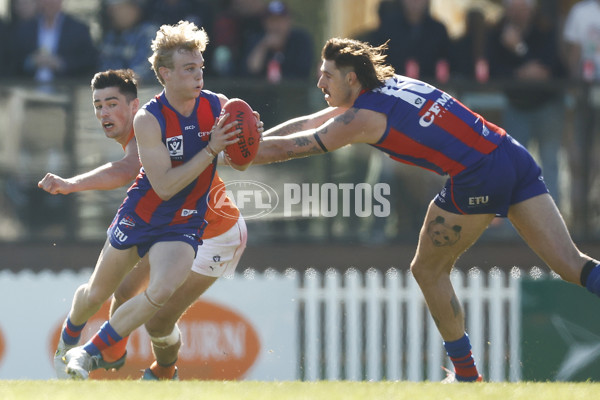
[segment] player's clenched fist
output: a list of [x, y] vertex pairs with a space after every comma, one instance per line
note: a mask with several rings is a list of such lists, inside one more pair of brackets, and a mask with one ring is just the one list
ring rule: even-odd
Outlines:
[[66, 180], [57, 175], [51, 173], [47, 173], [43, 179], [38, 183], [38, 187], [46, 191], [51, 194], [70, 194], [70, 183]]

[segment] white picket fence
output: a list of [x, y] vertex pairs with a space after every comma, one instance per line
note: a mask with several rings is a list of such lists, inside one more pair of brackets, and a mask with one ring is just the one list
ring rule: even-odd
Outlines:
[[[298, 282], [299, 338], [300, 380], [379, 380], [440, 381], [445, 375], [442, 366], [450, 367], [439, 333], [427, 309], [418, 285], [409, 272], [402, 272], [392, 268], [384, 273], [375, 269], [369, 269], [364, 274], [352, 268], [342, 273], [332, 269], [322, 273], [310, 268], [302, 276], [297, 272], [288, 270], [286, 274]], [[515, 267], [508, 274], [496, 268], [486, 274], [474, 268], [467, 273], [453, 272], [451, 278], [457, 294], [466, 312], [466, 323], [478, 368], [487, 381], [517, 381], [521, 379], [520, 356], [520, 281], [521, 270]]]

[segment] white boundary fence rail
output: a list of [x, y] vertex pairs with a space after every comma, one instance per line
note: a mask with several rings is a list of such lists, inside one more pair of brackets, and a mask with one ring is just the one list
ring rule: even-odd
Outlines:
[[[300, 378], [306, 380], [381, 380], [440, 381], [445, 375], [441, 366], [450, 367], [437, 328], [427, 309], [418, 285], [409, 272], [402, 272], [392, 268], [384, 273], [372, 268], [363, 273], [352, 268], [342, 273], [332, 269], [322, 273], [310, 268], [302, 276], [297, 272], [288, 270], [286, 274], [298, 282], [300, 344], [299, 348]], [[508, 274], [498, 269], [492, 269], [487, 274], [474, 267], [467, 273], [454, 271], [451, 277], [458, 296], [466, 312], [466, 323], [478, 368], [487, 381], [517, 381], [521, 379], [520, 356], [520, 324], [521, 318], [520, 269], [514, 267]]]
[[[322, 272], [312, 269], [300, 272], [289, 268], [283, 275], [270, 269], [260, 273], [253, 269], [240, 270], [232, 280], [224, 279], [202, 298], [231, 312], [227, 325], [243, 323], [244, 332], [255, 332], [261, 344], [254, 350], [248, 346], [242, 334], [235, 343], [242, 353], [256, 351], [256, 356], [244, 378], [257, 380], [379, 380], [440, 381], [444, 376], [441, 366], [449, 367], [440, 336], [428, 312], [418, 285], [410, 273], [394, 269], [384, 271], [373, 269], [362, 272], [352, 268], [340, 272], [332, 269]], [[51, 357], [55, 338], [52, 333], [61, 327], [74, 290], [89, 277], [90, 270], [75, 273], [65, 272], [61, 274], [0, 271], [0, 379], [51, 379], [54, 375]], [[467, 326], [478, 367], [487, 381], [517, 381], [521, 379], [520, 353], [521, 321], [521, 269], [515, 268], [507, 273], [495, 268], [486, 273], [474, 268], [467, 273], [455, 272], [451, 276], [458, 296], [466, 310]], [[233, 343], [226, 331], [212, 332], [213, 343]], [[193, 317], [188, 323], [215, 325], [211, 317]], [[131, 356], [150, 350], [131, 345]], [[183, 352], [188, 351], [190, 357], [198, 352], [196, 348], [184, 345]], [[532, 269], [529, 274], [534, 278], [542, 276]], [[36, 315], [33, 319], [21, 319], [21, 315]], [[23, 357], [31, 362], [22, 364]], [[208, 357], [201, 362], [213, 362]], [[233, 363], [247, 361], [232, 359]]]

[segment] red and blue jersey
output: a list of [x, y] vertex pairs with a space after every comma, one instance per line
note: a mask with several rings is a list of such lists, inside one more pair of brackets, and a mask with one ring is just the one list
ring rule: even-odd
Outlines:
[[[152, 188], [143, 168], [133, 184], [129, 189], [120, 211], [134, 212], [144, 222], [154, 227], [171, 225], [189, 224], [203, 227], [205, 223], [204, 218], [207, 207], [207, 199], [216, 168], [216, 157], [212, 164], [201, 173], [198, 178], [168, 200], [161, 200]], [[187, 117], [180, 114], [168, 103], [164, 92], [154, 98], [142, 107], [156, 117], [161, 129], [162, 139], [169, 152], [173, 167], [183, 164], [205, 148], [210, 138], [210, 131], [221, 110], [220, 101], [216, 94], [208, 91], [202, 91], [196, 101], [195, 110], [191, 115]]]
[[480, 161], [484, 156], [494, 151], [506, 136], [506, 132], [501, 128], [485, 120], [450, 95], [424, 82], [398, 75], [386, 81], [384, 85], [361, 94], [352, 106], [359, 109], [366, 109], [382, 113], [387, 116], [387, 128], [381, 139], [373, 146], [383, 151], [395, 160], [434, 171], [441, 175], [454, 176]]

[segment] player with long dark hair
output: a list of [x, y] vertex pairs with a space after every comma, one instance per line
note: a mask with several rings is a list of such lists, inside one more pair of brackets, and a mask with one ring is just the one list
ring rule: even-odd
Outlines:
[[541, 170], [526, 149], [501, 128], [489, 122], [466, 107], [455, 98], [427, 83], [395, 74], [393, 68], [385, 63], [385, 45], [377, 47], [352, 39], [334, 38], [327, 41], [322, 51], [321, 75], [317, 85], [323, 92], [329, 108], [308, 116], [296, 118], [266, 131], [254, 164], [269, 163], [330, 152], [350, 144], [362, 143], [371, 145], [397, 161], [417, 166], [448, 176], [447, 183], [430, 203], [419, 237], [416, 253], [410, 266], [444, 342], [447, 353], [454, 365], [454, 371], [449, 374], [448, 381], [476, 381], [481, 379], [471, 352], [470, 340], [465, 330], [464, 312], [452, 286], [450, 272], [459, 256], [477, 240], [496, 216], [507, 217], [525, 241], [551, 269], [568, 282], [580, 285], [600, 296], [600, 266], [598, 261], [582, 253], [573, 242], [562, 217], [544, 183]]

